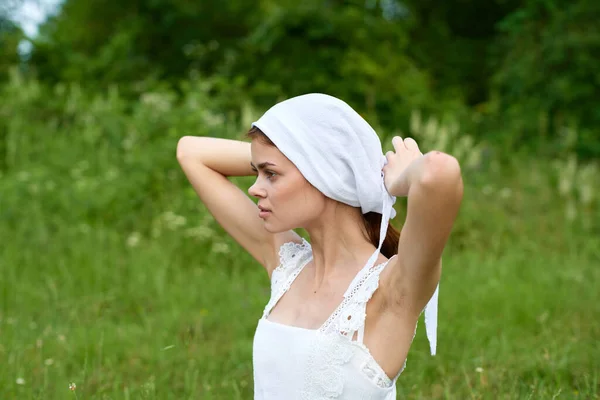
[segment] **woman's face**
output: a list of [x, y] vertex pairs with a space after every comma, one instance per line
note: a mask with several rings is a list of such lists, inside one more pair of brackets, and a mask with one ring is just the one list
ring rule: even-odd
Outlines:
[[319, 216], [325, 207], [327, 198], [307, 181], [294, 164], [275, 147], [263, 143], [254, 138], [251, 143], [252, 164], [258, 172], [257, 181], [249, 188], [248, 193], [258, 199], [258, 205], [271, 211], [264, 217], [265, 229], [272, 234], [298, 228], [304, 228]]

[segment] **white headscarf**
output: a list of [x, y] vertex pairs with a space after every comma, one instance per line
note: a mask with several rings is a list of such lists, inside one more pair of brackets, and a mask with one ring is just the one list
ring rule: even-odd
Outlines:
[[[325, 94], [313, 93], [292, 98], [276, 104], [252, 125], [260, 129], [299, 170], [306, 180], [326, 196], [354, 207], [360, 207], [363, 214], [374, 212], [382, 214], [379, 245], [366, 264], [353, 281], [350, 288], [373, 266], [378, 257], [388, 229], [389, 220], [397, 215], [393, 208], [396, 198], [388, 193], [384, 184], [382, 168], [388, 162], [382, 151], [380, 138], [369, 124], [347, 104], [341, 100]], [[432, 356], [436, 351], [437, 309], [438, 287], [425, 309], [425, 323]], [[350, 294], [347, 290], [345, 297]]]

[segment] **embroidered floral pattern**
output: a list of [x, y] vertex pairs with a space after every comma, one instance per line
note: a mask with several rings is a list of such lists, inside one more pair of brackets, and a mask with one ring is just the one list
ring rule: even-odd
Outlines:
[[318, 333], [312, 346], [306, 373], [306, 379], [303, 392], [301, 394], [301, 399], [305, 400], [322, 399], [333, 399], [338, 397], [343, 391], [343, 373], [342, 366], [351, 360], [353, 353], [352, 348], [340, 340], [339, 336], [330, 335]]

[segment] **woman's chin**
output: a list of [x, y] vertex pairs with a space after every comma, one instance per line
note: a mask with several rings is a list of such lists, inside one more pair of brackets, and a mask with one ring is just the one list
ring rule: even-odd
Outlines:
[[278, 231], [273, 229], [273, 228], [269, 222], [265, 221], [263, 226], [266, 231], [272, 234], [278, 233]]
[[289, 230], [291, 229], [282, 229], [281, 226], [278, 226], [274, 224], [269, 221], [265, 221], [263, 226], [266, 231], [272, 234], [275, 234], [285, 232]]

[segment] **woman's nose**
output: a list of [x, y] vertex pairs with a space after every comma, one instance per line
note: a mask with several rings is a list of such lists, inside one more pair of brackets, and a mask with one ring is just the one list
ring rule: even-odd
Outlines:
[[264, 197], [264, 195], [265, 191], [259, 187], [258, 182], [258, 178], [257, 180], [248, 190], [248, 192], [251, 196], [256, 197]]

